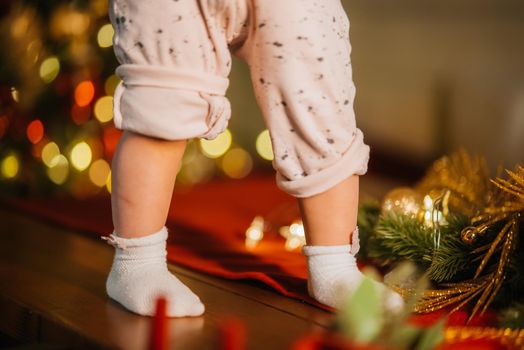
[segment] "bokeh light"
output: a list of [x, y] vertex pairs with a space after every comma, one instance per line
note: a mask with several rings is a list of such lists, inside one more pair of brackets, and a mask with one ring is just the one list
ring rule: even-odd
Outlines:
[[88, 30], [91, 20], [88, 13], [80, 12], [70, 6], [65, 5], [60, 7], [54, 12], [50, 22], [49, 29], [53, 37], [57, 38], [65, 35], [80, 36]]
[[64, 155], [60, 154], [52, 158], [52, 165], [47, 170], [47, 174], [51, 181], [58, 185], [62, 184], [67, 180], [69, 173], [69, 163], [67, 159]]
[[244, 177], [249, 174], [253, 167], [253, 160], [248, 152], [241, 148], [233, 148], [226, 153], [222, 159], [221, 165], [223, 170], [225, 174], [232, 178], [239, 179]]
[[302, 246], [306, 243], [305, 240], [305, 233], [303, 224], [301, 220], [297, 218], [292, 224], [288, 226], [284, 226], [279, 229], [279, 234], [286, 238], [285, 249], [291, 251], [296, 249]]
[[182, 171], [177, 178], [181, 180], [180, 182], [184, 184], [190, 184], [203, 183], [209, 181], [214, 176], [215, 172], [215, 166], [214, 161], [204, 156], [200, 155], [194, 162], [189, 163], [185, 165]]
[[112, 172], [110, 171], [107, 177], [106, 184], [106, 188], [109, 193], [111, 193], [112, 189], [112, 182], [111, 180]]
[[262, 216], [256, 216], [253, 220], [251, 224], [246, 231], [245, 236], [245, 245], [248, 250], [253, 250], [258, 244], [264, 236], [264, 228], [265, 224], [264, 220]]
[[97, 15], [101, 17], [107, 15], [108, 1], [109, 0], [92, 0], [88, 2], [93, 12]]
[[86, 123], [89, 119], [91, 115], [91, 108], [88, 106], [83, 107], [79, 106], [75, 103], [73, 105], [71, 109], [71, 117], [75, 124], [80, 125]]
[[52, 165], [52, 160], [61, 153], [60, 152], [58, 145], [54, 142], [48, 142], [43, 148], [41, 153], [41, 157], [43, 162], [46, 166], [51, 167]]
[[228, 150], [231, 145], [232, 141], [232, 135], [229, 129], [225, 129], [225, 131], [220, 134], [213, 140], [200, 139], [200, 146], [202, 151], [207, 157], [212, 158], [217, 158], [221, 156]]
[[90, 18], [87, 13], [83, 13], [76, 11], [72, 11], [65, 20], [63, 24], [66, 33], [73, 35], [81, 35], [86, 32], [90, 24]]
[[99, 98], [95, 104], [94, 110], [94, 114], [96, 118], [97, 119], [101, 122], [103, 123], [112, 120], [113, 116], [113, 97], [111, 96], [104, 96], [100, 98]]
[[60, 70], [60, 63], [57, 57], [53, 56], [46, 58], [42, 63], [41, 62], [39, 74], [41, 79], [46, 83], [49, 83], [53, 81], [57, 76]]
[[30, 26], [31, 22], [31, 17], [29, 13], [23, 13], [15, 18], [12, 23], [11, 26], [11, 35], [15, 38], [19, 38], [26, 34]]
[[119, 141], [122, 134], [122, 131], [121, 131], [113, 126], [108, 126], [104, 128], [103, 133], [103, 142], [105, 153], [106, 158], [111, 158], [117, 146]]
[[106, 94], [106, 95], [113, 96], [114, 94], [114, 92], [117, 86], [121, 80], [117, 75], [113, 74], [112, 73], [105, 81], [104, 86], [104, 90]]
[[184, 186], [178, 187], [179, 191], [182, 188], [188, 188], [192, 185], [204, 182], [212, 178], [215, 173], [216, 161], [204, 155], [201, 150], [200, 145], [200, 141], [196, 138], [188, 140], [186, 148], [184, 153], [181, 166], [177, 174], [177, 183]]
[[97, 136], [92, 136], [85, 140], [86, 142], [89, 146], [91, 150], [92, 157], [92, 161], [100, 158], [105, 158], [104, 155], [104, 147], [103, 140], [102, 140], [96, 135]]
[[94, 86], [92, 82], [88, 80], [80, 82], [77, 86], [76, 86], [74, 94], [75, 98], [75, 102], [78, 106], [83, 107], [89, 105], [93, 99], [94, 98], [95, 90]]
[[99, 30], [97, 36], [98, 45], [102, 48], [106, 48], [112, 46], [112, 41], [114, 33], [114, 30], [111, 24], [107, 24], [103, 25]]
[[257, 137], [256, 142], [256, 149], [258, 154], [264, 159], [272, 161], [274, 157], [272, 147], [269, 131], [266, 129], [260, 133]]
[[32, 144], [36, 144], [37, 143], [43, 138], [44, 132], [44, 128], [43, 124], [39, 119], [35, 119], [30, 123], [29, 124], [26, 130], [26, 134], [29, 140]]
[[5, 157], [2, 160], [0, 168], [2, 175], [6, 178], [15, 178], [19, 172], [20, 166], [18, 157], [15, 153], [11, 152]]
[[106, 186], [108, 179], [107, 179], [110, 173], [110, 167], [107, 161], [103, 159], [98, 159], [92, 163], [89, 169], [89, 177], [92, 182], [98, 187], [102, 187]]
[[19, 102], [19, 92], [15, 87], [11, 87], [11, 93], [12, 97], [15, 102]]
[[35, 144], [32, 145], [31, 149], [31, 153], [33, 157], [37, 159], [41, 159], [43, 147], [49, 143], [49, 139], [47, 139], [45, 135], [44, 135], [40, 141]]
[[90, 147], [87, 143], [82, 141], [78, 143], [72, 148], [70, 156], [71, 163], [74, 168], [80, 171], [84, 170], [90, 165], [92, 157], [92, 152]]
[[196, 141], [196, 139], [192, 139], [188, 140], [186, 148], [183, 157], [182, 161], [182, 165], [179, 170], [179, 172], [183, 169], [185, 165], [197, 160], [200, 157], [204, 157], [201, 152]]

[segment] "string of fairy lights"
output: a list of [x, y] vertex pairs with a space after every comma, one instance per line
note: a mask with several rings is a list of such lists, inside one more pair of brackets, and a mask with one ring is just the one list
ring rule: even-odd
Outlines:
[[[447, 224], [446, 218], [449, 213], [449, 200], [450, 192], [446, 191], [443, 195], [433, 198], [429, 195], [423, 196], [412, 189], [407, 187], [398, 187], [387, 193], [383, 200], [381, 208], [382, 213], [395, 212], [414, 218], [418, 219], [421, 224], [432, 230], [433, 239], [436, 246], [440, 243], [440, 226]], [[302, 221], [298, 215], [287, 225], [278, 225], [277, 222], [286, 221], [279, 217], [280, 212], [287, 211], [280, 207], [274, 209], [265, 217], [259, 215], [255, 216], [245, 232], [245, 237], [244, 244], [247, 250], [256, 250], [258, 245], [264, 238], [267, 233], [276, 231], [281, 238], [285, 239], [284, 246], [285, 250], [290, 251], [296, 251], [306, 244], [305, 235], [305, 229]]]
[[[111, 158], [121, 133], [113, 124], [113, 97], [119, 78], [113, 74], [101, 78], [103, 69], [79, 65], [82, 74], [76, 74], [70, 87], [72, 94], [66, 121], [61, 117], [42, 119], [36, 114], [24, 122], [24, 140], [28, 145], [32, 159], [26, 157], [23, 148], [16, 143], [0, 148], [0, 181], [5, 182], [21, 180], [27, 162], [38, 162], [44, 167], [48, 181], [57, 186], [67, 187], [75, 195], [82, 196], [99, 193], [102, 188], [111, 193]], [[73, 57], [80, 62], [87, 59], [81, 55], [87, 52], [98, 56], [98, 65], [116, 64], [116, 60], [109, 64], [104, 56], [112, 47], [114, 31], [107, 17], [107, 0], [88, 1], [88, 7], [78, 8], [67, 4], [59, 5], [53, 9], [45, 32], [54, 37], [68, 37], [70, 54], [65, 57], [63, 53], [54, 54], [44, 45], [41, 37], [24, 37], [31, 35], [30, 26], [37, 26], [37, 12], [21, 8], [9, 17], [10, 34], [12, 42], [27, 43], [24, 53], [32, 64], [38, 84], [44, 86], [38, 91], [53, 91], [59, 89], [63, 72], [64, 61]], [[257, 156], [262, 162], [273, 160], [273, 155], [268, 129], [260, 131], [255, 142], [256, 155], [250, 152], [236, 142], [234, 133], [228, 128], [214, 140], [194, 139], [189, 141], [177, 179], [180, 183], [191, 184], [207, 181], [218, 173], [237, 179], [247, 176], [253, 169]], [[17, 86], [10, 86], [10, 98], [14, 108], [9, 112], [0, 111], [0, 139], [9, 137], [9, 130], [18, 116], [16, 105], [22, 103], [26, 96], [37, 91]], [[74, 137], [56, 137], [52, 131], [56, 125], [68, 122], [75, 128]]]

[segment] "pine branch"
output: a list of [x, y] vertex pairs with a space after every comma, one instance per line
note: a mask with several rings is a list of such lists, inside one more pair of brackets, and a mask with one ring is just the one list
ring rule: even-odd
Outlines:
[[375, 258], [385, 265], [393, 261], [405, 259], [410, 260], [428, 269], [430, 278], [436, 282], [450, 282], [460, 278], [468, 278], [465, 272], [470, 272], [473, 260], [477, 256], [471, 253], [472, 247], [463, 243], [460, 237], [460, 233], [467, 223], [467, 218], [450, 216], [447, 225], [441, 227], [441, 237], [439, 249], [435, 251], [432, 234], [432, 229], [423, 226], [415, 219], [395, 213], [390, 214], [380, 217], [373, 233], [369, 238], [368, 245], [369, 257]]
[[357, 223], [359, 230], [360, 249], [357, 255], [357, 258], [367, 260], [369, 257], [368, 249], [369, 245], [369, 237], [373, 235], [373, 232], [379, 217], [380, 211], [380, 206], [378, 202], [365, 202], [360, 205], [358, 212], [357, 219]]
[[386, 263], [396, 260], [407, 259], [428, 268], [431, 262], [433, 241], [431, 235], [431, 231], [422, 225], [415, 219], [392, 212], [380, 217], [376, 226], [373, 234], [369, 239], [369, 256], [377, 259]]
[[465, 275], [465, 272], [470, 272], [473, 261], [476, 255], [471, 254], [472, 247], [462, 242], [460, 234], [462, 229], [467, 225], [467, 219], [463, 217], [453, 216], [447, 218], [448, 224], [441, 227], [441, 235], [440, 246], [434, 252], [429, 270], [430, 279], [436, 282], [448, 282], [460, 279], [466, 279], [471, 277]]

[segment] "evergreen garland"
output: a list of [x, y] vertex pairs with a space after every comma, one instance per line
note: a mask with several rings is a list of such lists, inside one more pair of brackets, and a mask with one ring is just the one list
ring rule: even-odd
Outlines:
[[431, 264], [432, 247], [433, 243], [430, 230], [423, 226], [417, 221], [407, 216], [401, 215], [392, 212], [379, 218], [373, 234], [369, 239], [369, 256], [382, 262], [382, 264], [388, 264], [393, 261], [408, 259], [427, 268]]
[[[359, 210], [358, 223], [361, 236], [361, 257], [386, 268], [405, 260], [412, 262], [423, 269], [435, 286], [435, 290], [430, 290], [422, 300], [419, 312], [434, 310], [450, 305], [456, 305], [455, 309], [477, 300], [469, 318], [477, 312], [482, 312], [491, 304], [497, 308], [507, 307], [512, 303], [524, 302], [524, 243], [520, 238], [524, 232], [524, 168], [519, 166], [513, 171], [507, 171], [509, 178], [489, 180], [482, 166], [482, 159], [472, 157], [462, 151], [437, 161], [418, 185], [418, 194], [439, 193], [442, 199], [448, 191], [449, 206], [446, 210], [445, 221], [431, 225], [424, 224], [418, 216], [408, 212], [404, 213], [402, 207], [385, 207], [376, 202], [362, 204]], [[406, 192], [401, 197], [389, 197], [389, 201], [400, 203], [410, 194]], [[439, 244], [435, 245], [434, 236], [439, 233]], [[458, 186], [462, 182], [469, 186]]]
[[[387, 266], [394, 262], [402, 260], [409, 260], [428, 271], [431, 280], [437, 282], [448, 282], [465, 277], [466, 273], [471, 272], [471, 265], [475, 258], [468, 254], [472, 249], [462, 241], [456, 233], [466, 226], [467, 222], [466, 218], [461, 216], [449, 216], [447, 225], [441, 227], [441, 241], [439, 249], [434, 249], [432, 230], [422, 225], [414, 218], [392, 212], [380, 217], [378, 207], [367, 204], [362, 206], [359, 211], [359, 227], [361, 232], [363, 231], [361, 227], [365, 227], [366, 237], [361, 245], [366, 247], [361, 257], [375, 261], [382, 266]], [[370, 223], [375, 223], [373, 228], [369, 228]]]

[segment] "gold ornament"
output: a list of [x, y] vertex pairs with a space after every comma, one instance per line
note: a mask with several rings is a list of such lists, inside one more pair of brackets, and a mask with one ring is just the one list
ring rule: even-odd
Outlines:
[[460, 148], [460, 150], [435, 161], [421, 181], [414, 188], [421, 193], [429, 193], [432, 197], [435, 192], [449, 191], [446, 206], [452, 207], [454, 212], [470, 217], [474, 216], [491, 202], [490, 191], [492, 187], [490, 183], [488, 166], [485, 159], [479, 156], [470, 155], [466, 150]]
[[386, 194], [383, 201], [381, 209], [381, 214], [386, 214], [390, 212], [395, 212], [395, 213], [409, 216], [413, 218], [417, 218], [421, 210], [422, 202], [422, 196], [416, 191], [408, 187], [400, 187], [392, 190]]
[[476, 242], [476, 240], [478, 237], [478, 233], [476, 232], [476, 228], [472, 226], [467, 226], [469, 227], [464, 228], [461, 233], [461, 238], [463, 242], [469, 245], [471, 245]]

